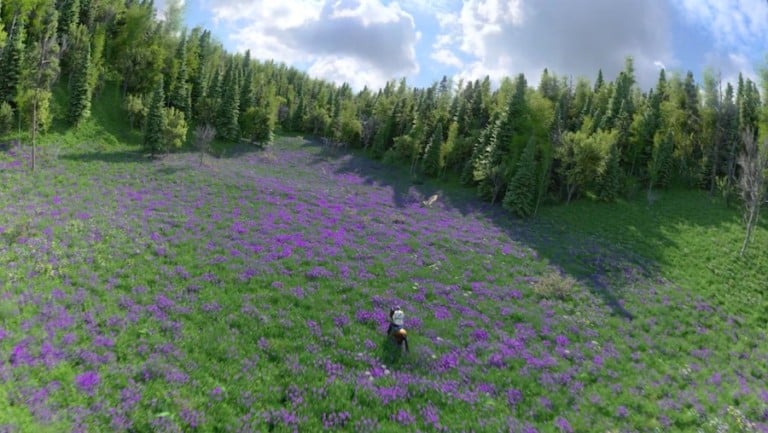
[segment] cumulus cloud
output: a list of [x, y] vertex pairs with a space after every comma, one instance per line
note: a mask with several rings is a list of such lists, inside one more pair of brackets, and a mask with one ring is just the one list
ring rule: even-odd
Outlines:
[[415, 46], [420, 37], [412, 16], [401, 8], [396, 2], [385, 5], [380, 0], [289, 0], [273, 1], [221, 0], [207, 4], [215, 22], [231, 27], [230, 39], [239, 50], [250, 49], [255, 57], [273, 59], [295, 65], [302, 64], [307, 65], [309, 73], [338, 83], [346, 81], [359, 90], [365, 85], [374, 87], [383, 86], [387, 80], [417, 74], [420, 69], [416, 59]]
[[[460, 76], [471, 79], [489, 75], [495, 79], [523, 72], [530, 83], [536, 83], [544, 67], [556, 73], [594, 78], [599, 67], [609, 78], [622, 70], [626, 56], [634, 56], [637, 77], [641, 86], [650, 87], [657, 77], [658, 63], [675, 64], [670, 43], [666, 0], [564, 0], [552, 1], [530, 0], [466, 0], [460, 11], [439, 15], [443, 38], [434, 44], [434, 51], [449, 50], [455, 53], [461, 53], [470, 59], [459, 72]], [[451, 59], [443, 53], [439, 58]]]
[[752, 50], [763, 50], [768, 47], [768, 3], [764, 0], [672, 0], [672, 2], [689, 22], [702, 28], [711, 34], [718, 48], [727, 49], [735, 49], [739, 51]]
[[729, 82], [735, 86], [738, 84], [738, 75], [741, 73], [744, 78], [748, 78], [759, 83], [759, 77], [751, 60], [746, 55], [738, 53], [727, 53], [711, 52], [705, 55], [705, 64], [713, 70], [718, 72], [723, 83]]

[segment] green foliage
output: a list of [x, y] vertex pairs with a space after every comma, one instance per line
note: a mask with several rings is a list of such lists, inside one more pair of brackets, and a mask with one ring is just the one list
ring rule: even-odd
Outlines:
[[611, 148], [615, 146], [616, 133], [599, 130], [591, 135], [585, 131], [567, 132], [562, 136], [562, 145], [558, 150], [558, 156], [561, 161], [560, 173], [564, 178], [567, 189], [567, 202], [571, 200], [578, 191], [584, 192], [592, 186], [595, 180], [602, 176], [606, 168], [606, 162], [609, 158]]
[[130, 128], [133, 129], [135, 125], [143, 125], [146, 116], [148, 112], [148, 108], [144, 103], [144, 99], [141, 95], [129, 94], [125, 98], [123, 104], [124, 109], [128, 111], [129, 117]]
[[516, 215], [522, 217], [526, 217], [530, 216], [534, 213], [537, 194], [536, 163], [536, 149], [535, 140], [530, 139], [521, 157], [517, 163], [517, 167], [514, 175], [510, 181], [505, 195], [503, 201], [503, 206]]
[[[2, 16], [0, 16], [0, 50], [2, 50], [5, 44], [7, 38], [7, 34], [4, 29], [4, 24], [2, 18]], [[0, 1], [0, 10], [2, 10], [2, 1]]]
[[597, 177], [597, 196], [600, 201], [611, 202], [615, 201], [619, 194], [623, 183], [622, 178], [622, 169], [619, 163], [620, 157], [617, 144], [612, 144], [609, 149], [603, 172]]
[[653, 156], [649, 168], [650, 180], [649, 189], [655, 186], [663, 188], [667, 187], [670, 183], [672, 177], [674, 165], [673, 153], [674, 151], [674, 134], [669, 131], [665, 134], [657, 134], [654, 141], [654, 145]]
[[191, 119], [191, 97], [187, 81], [188, 78], [186, 60], [186, 41], [182, 38], [179, 44], [176, 55], [174, 60], [178, 66], [171, 86], [171, 90], [169, 100], [169, 105], [178, 109], [187, 119]]
[[422, 161], [422, 170], [426, 176], [434, 176], [439, 174], [442, 168], [441, 155], [441, 151], [443, 144], [443, 135], [442, 124], [438, 123], [437, 127], [432, 135], [424, 153], [424, 157]]
[[6, 45], [2, 51], [2, 55], [0, 63], [0, 102], [7, 102], [15, 105], [22, 76], [22, 68], [23, 64], [25, 43], [24, 38], [25, 33], [23, 22], [18, 21]]
[[239, 96], [240, 92], [238, 83], [239, 79], [237, 70], [233, 61], [231, 61], [224, 75], [222, 84], [223, 90], [217, 116], [216, 125], [217, 132], [222, 139], [234, 142], [238, 141], [240, 137], [240, 127], [238, 122], [239, 116]]
[[[53, 114], [51, 110], [51, 106], [52, 94], [50, 90], [42, 89], [33, 89], [27, 88], [22, 91], [17, 99], [18, 106], [17, 109], [21, 116], [21, 123], [28, 126], [30, 132], [34, 129], [36, 133], [45, 133], [50, 126], [53, 118]], [[34, 116], [37, 120], [36, 125], [32, 125]]]
[[250, 107], [241, 117], [240, 123], [242, 128], [242, 133], [243, 137], [252, 143], [266, 143], [271, 142], [274, 138], [274, 129], [276, 121], [275, 116], [269, 112], [267, 108], [261, 107]]
[[57, 32], [61, 40], [78, 24], [80, 9], [80, 0], [62, 0], [59, 7], [61, 11], [58, 18]]
[[82, 52], [77, 55], [77, 60], [74, 66], [73, 77], [70, 95], [70, 99], [68, 115], [68, 119], [73, 125], [77, 125], [90, 116], [91, 98], [91, 67], [90, 44], [85, 44]]
[[[456, 168], [462, 161], [466, 161], [471, 155], [471, 148], [466, 145], [470, 140], [460, 136], [460, 126], [458, 121], [452, 121], [449, 127], [448, 134], [445, 142], [441, 148], [440, 155], [440, 163], [444, 170], [450, 168]], [[467, 149], [470, 153], [468, 154]]]
[[178, 149], [182, 147], [186, 141], [188, 126], [185, 118], [185, 114], [173, 107], [163, 109], [165, 110], [165, 121], [163, 129], [163, 150], [170, 149]]
[[14, 120], [14, 113], [13, 109], [9, 103], [3, 101], [0, 105], [0, 135], [10, 132], [13, 126]]
[[143, 145], [145, 150], [154, 156], [163, 150], [165, 137], [165, 123], [166, 125], [164, 102], [163, 82], [162, 78], [157, 83], [149, 107], [144, 129], [144, 140]]
[[353, 102], [349, 100], [344, 100], [341, 105], [338, 116], [333, 122], [336, 125], [334, 137], [338, 141], [350, 146], [359, 146], [362, 134], [362, 126], [357, 116], [356, 109]]

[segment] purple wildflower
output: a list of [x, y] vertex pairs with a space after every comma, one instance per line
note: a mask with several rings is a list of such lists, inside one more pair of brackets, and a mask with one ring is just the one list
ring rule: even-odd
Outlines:
[[75, 382], [78, 388], [82, 391], [90, 395], [93, 395], [100, 381], [100, 378], [97, 372], [93, 371], [88, 371], [79, 375], [75, 378]]
[[402, 425], [409, 425], [415, 422], [415, 417], [407, 411], [403, 409], [399, 409], [397, 413], [392, 416], [392, 420]]
[[561, 432], [566, 433], [573, 433], [574, 430], [566, 419], [561, 417], [558, 417], [555, 421], [556, 428], [557, 426]]
[[523, 395], [521, 391], [516, 389], [509, 389], [507, 392], [507, 401], [509, 405], [514, 407], [515, 406], [521, 402], [523, 398]]

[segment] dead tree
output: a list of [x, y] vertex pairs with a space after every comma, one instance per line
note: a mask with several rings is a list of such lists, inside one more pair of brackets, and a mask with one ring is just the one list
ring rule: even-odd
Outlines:
[[740, 253], [742, 257], [748, 246], [754, 229], [758, 222], [760, 209], [766, 198], [766, 190], [765, 173], [768, 168], [768, 140], [763, 140], [760, 144], [752, 131], [748, 129], [742, 132], [742, 140], [744, 144], [744, 150], [740, 156], [738, 161], [741, 171], [739, 186], [744, 204], [744, 217], [746, 228], [745, 238]]
[[199, 150], [200, 154], [200, 167], [203, 163], [204, 154], [208, 152], [210, 148], [210, 144], [215, 136], [216, 132], [215, 128], [207, 124], [197, 126], [195, 133], [195, 147]]

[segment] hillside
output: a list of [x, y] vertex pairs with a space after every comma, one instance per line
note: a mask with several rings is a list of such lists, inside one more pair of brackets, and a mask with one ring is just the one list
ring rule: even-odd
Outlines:
[[[752, 315], [729, 311], [741, 298], [712, 295], [729, 288], [728, 267], [765, 264], [764, 254], [742, 262], [703, 255], [705, 237], [740, 237], [741, 229], [732, 210], [696, 215], [708, 198], [670, 192], [646, 211], [644, 199], [623, 203], [624, 209], [597, 204], [555, 208], [533, 223], [515, 220], [457, 188], [438, 183], [411, 184], [408, 172], [298, 138], [280, 138], [268, 151], [232, 150], [221, 159], [180, 152], [154, 161], [121, 144], [98, 152], [65, 149], [30, 176], [15, 151], [3, 153], [0, 261], [5, 269], [0, 348], [11, 356], [5, 363], [0, 423], [15, 431], [322, 431], [400, 431], [404, 428], [426, 431], [581, 431], [634, 430], [717, 431], [715, 426], [765, 422], [765, 332]], [[405, 309], [412, 353], [398, 355], [386, 346], [387, 310], [396, 303]], [[742, 292], [758, 296], [760, 279], [747, 272], [740, 280]], [[657, 227], [655, 235], [633, 235], [629, 225]], [[421, 201], [436, 191], [441, 196], [432, 207], [423, 207]], [[614, 221], [615, 215], [630, 210], [633, 217]], [[722, 266], [705, 279], [706, 266]], [[667, 279], [685, 274], [700, 278]], [[765, 240], [764, 226], [756, 237]]]

